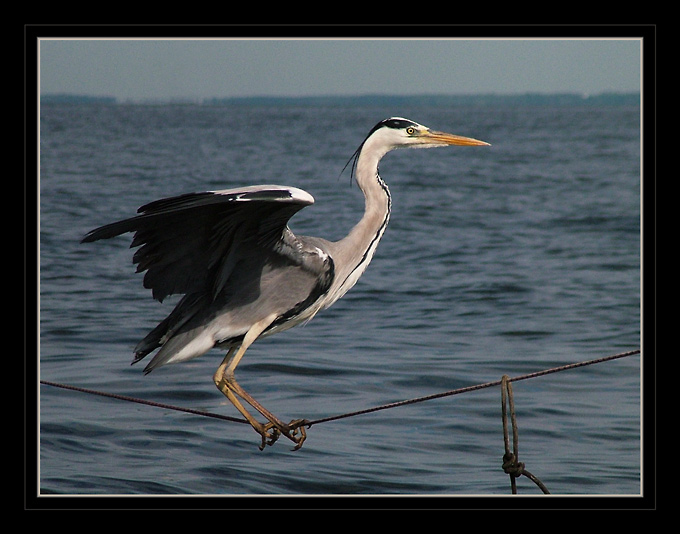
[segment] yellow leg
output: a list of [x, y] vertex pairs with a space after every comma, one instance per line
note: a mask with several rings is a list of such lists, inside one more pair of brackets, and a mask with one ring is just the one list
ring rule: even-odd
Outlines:
[[262, 443], [260, 447], [261, 451], [267, 445], [272, 445], [278, 439], [280, 432], [277, 428], [269, 425], [264, 425], [260, 423], [251, 415], [232, 391], [229, 386], [224, 376], [224, 371], [236, 348], [231, 348], [228, 352], [224, 360], [217, 370], [213, 377], [215, 383], [218, 388], [229, 400], [245, 418], [251, 425], [262, 437]]
[[[293, 420], [289, 424], [285, 424], [265, 408], [242, 388], [235, 379], [234, 375], [235, 369], [248, 348], [277, 316], [272, 316], [252, 326], [245, 336], [242, 345], [237, 349], [232, 347], [215, 373], [213, 378], [216, 385], [252, 426], [262, 437], [261, 450], [267, 445], [272, 445], [278, 438], [282, 434], [292, 441], [296, 443], [294, 451], [301, 447], [306, 437], [304, 426], [305, 420]], [[268, 424], [261, 424], [250, 414], [237, 397], [244, 400], [269, 420]]]

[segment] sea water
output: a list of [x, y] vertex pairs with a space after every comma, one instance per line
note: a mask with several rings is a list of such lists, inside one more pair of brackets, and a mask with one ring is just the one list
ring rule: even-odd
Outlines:
[[[404, 116], [430, 127], [487, 141], [491, 146], [394, 151], [384, 158], [379, 169], [393, 196], [391, 221], [367, 272], [346, 296], [305, 326], [256, 342], [236, 370], [240, 384], [282, 419], [317, 419], [398, 401], [640, 348], [641, 262], [640, 108], [622, 105], [388, 107], [51, 104], [41, 106], [39, 178], [39, 350], [35, 364], [41, 379], [232, 416], [239, 416], [211, 379], [224, 354], [217, 350], [186, 363], [164, 367], [144, 377], [142, 364], [130, 367], [133, 346], [169, 312], [176, 301], [154, 302], [131, 262], [130, 235], [86, 245], [79, 241], [92, 228], [130, 216], [145, 202], [182, 193], [259, 184], [279, 184], [303, 188], [317, 200], [290, 220], [294, 233], [341, 239], [363, 214], [363, 196], [342, 168], [375, 122], [392, 115]], [[55, 388], [38, 385], [39, 457], [34, 459], [41, 494], [128, 495], [205, 494], [215, 495], [510, 495], [509, 477], [500, 469], [504, 451], [499, 387], [312, 426], [302, 450], [294, 451], [286, 438], [260, 452], [260, 438], [249, 426]], [[514, 384], [514, 396], [520, 440], [520, 459], [554, 494], [638, 495], [641, 490], [641, 357], [635, 356]], [[539, 490], [526, 478], [519, 478], [519, 493], [538, 494]]]

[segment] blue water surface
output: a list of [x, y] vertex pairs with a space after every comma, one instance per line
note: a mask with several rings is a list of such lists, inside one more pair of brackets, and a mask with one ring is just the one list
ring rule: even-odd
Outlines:
[[[40, 128], [39, 371], [41, 379], [232, 416], [239, 414], [214, 386], [212, 376], [223, 355], [216, 349], [200, 358], [143, 375], [142, 365], [130, 366], [133, 346], [171, 310], [175, 299], [159, 305], [143, 287], [131, 261], [130, 235], [83, 246], [79, 240], [97, 226], [133, 215], [138, 206], [155, 199], [188, 192], [270, 183], [301, 187], [317, 199], [290, 221], [294, 233], [341, 238], [363, 214], [363, 197], [342, 168], [371, 127], [383, 118], [399, 114], [437, 129], [485, 140], [493, 146], [392, 152], [381, 161], [380, 172], [393, 194], [392, 220], [367, 272], [346, 296], [306, 325], [255, 343], [236, 372], [242, 386], [283, 419], [320, 418], [604, 356], [640, 348], [640, 109], [627, 106], [499, 106], [383, 108], [286, 107], [113, 104], [53, 104], [41, 106]], [[259, 437], [250, 426], [44, 386], [39, 386], [39, 455], [36, 459], [41, 495], [510, 495], [509, 477], [500, 469], [504, 450], [499, 387], [312, 426], [303, 449], [294, 452], [285, 438], [260, 452]], [[641, 491], [641, 356], [634, 356], [514, 384], [521, 460], [556, 495], [639, 495]], [[540, 493], [526, 478], [518, 479], [520, 494]]]

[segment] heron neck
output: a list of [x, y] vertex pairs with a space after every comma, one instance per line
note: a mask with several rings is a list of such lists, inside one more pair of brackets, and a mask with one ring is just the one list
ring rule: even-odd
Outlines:
[[391, 197], [387, 186], [378, 174], [378, 162], [383, 155], [370, 152], [366, 155], [362, 152], [357, 163], [355, 177], [358, 185], [365, 197], [365, 210], [363, 216], [346, 237], [337, 242], [337, 253], [342, 259], [341, 263], [336, 261], [336, 284], [328, 305], [338, 299], [355, 284], [370, 262], [377, 246], [384, 232], [390, 217]]
[[367, 250], [373, 243], [377, 246], [377, 241], [381, 238], [390, 215], [391, 199], [388, 187], [378, 174], [378, 163], [387, 150], [375, 150], [369, 145], [363, 147], [358, 159], [355, 174], [356, 182], [365, 197], [365, 209], [363, 217], [343, 241], [348, 241], [356, 249]]
[[387, 186], [378, 173], [378, 162], [380, 158], [360, 156], [356, 171], [356, 178], [357, 184], [365, 196], [365, 209], [363, 217], [350, 233], [348, 237], [352, 236], [356, 241], [363, 244], [362, 248], [367, 248], [374, 239], [380, 239], [389, 220], [391, 204], [391, 197]]

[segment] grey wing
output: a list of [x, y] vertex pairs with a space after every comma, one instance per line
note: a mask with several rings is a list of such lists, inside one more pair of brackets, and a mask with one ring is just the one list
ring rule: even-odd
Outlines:
[[152, 202], [141, 207], [138, 216], [110, 224], [91, 231], [81, 241], [89, 242], [112, 237], [129, 232], [135, 232], [131, 247], [139, 247], [132, 258], [139, 272], [145, 271], [144, 287], [151, 289], [153, 297], [160, 301], [172, 294], [206, 293], [216, 296], [226, 284], [242, 255], [273, 252], [288, 257], [294, 261], [302, 261], [298, 256], [301, 252], [294, 237], [287, 228], [288, 221], [297, 211], [314, 202], [312, 196], [300, 189], [277, 186], [255, 186], [246, 188], [188, 194]]

